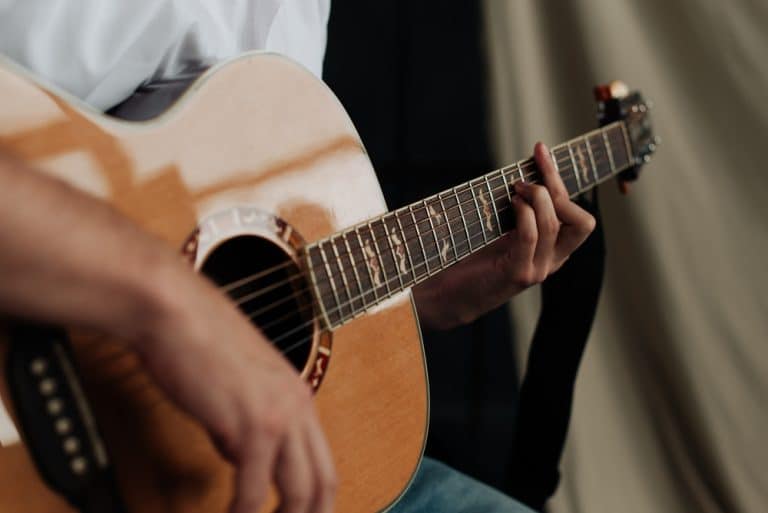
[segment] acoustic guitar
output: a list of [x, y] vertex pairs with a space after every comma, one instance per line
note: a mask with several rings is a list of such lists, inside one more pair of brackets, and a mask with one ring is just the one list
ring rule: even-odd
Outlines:
[[[207, 275], [232, 298], [314, 388], [317, 408], [335, 458], [340, 482], [336, 511], [343, 513], [377, 512], [390, 507], [408, 486], [422, 456], [428, 424], [428, 383], [420, 332], [409, 289], [498, 239], [514, 222], [510, 203], [514, 182], [538, 182], [540, 177], [533, 160], [528, 158], [389, 213], [370, 162], [353, 125], [337, 99], [323, 83], [291, 60], [272, 54], [254, 52], [207, 70], [161, 116], [145, 122], [128, 122], [103, 115], [54, 87], [46, 86], [10, 62], [0, 60], [0, 148], [26, 162], [102, 199], [180, 252], [192, 268]], [[6, 428], [20, 432], [19, 442], [6, 432], [0, 452], [0, 510], [4, 513], [62, 513], [76, 511], [155, 513], [224, 513], [233, 491], [231, 467], [222, 460], [199, 424], [174, 406], [143, 371], [137, 357], [116, 341], [77, 329], [17, 325], [5, 331], [0, 349], [3, 367], [0, 396], [10, 415]], [[615, 176], [631, 180], [655, 148], [646, 105], [641, 96], [616, 83], [598, 88], [602, 127], [551, 149], [569, 194], [575, 196]]]

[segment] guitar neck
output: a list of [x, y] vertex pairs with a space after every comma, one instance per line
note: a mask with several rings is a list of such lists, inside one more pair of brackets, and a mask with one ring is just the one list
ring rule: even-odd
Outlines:
[[[438, 273], [495, 241], [515, 224], [511, 202], [515, 182], [540, 183], [542, 178], [532, 158], [528, 158], [360, 224], [308, 246], [306, 262], [315, 288], [315, 294], [327, 327], [334, 328], [362, 314], [392, 296]], [[632, 165], [630, 140], [623, 122], [615, 122], [554, 147], [550, 151], [571, 198], [576, 196], [611, 178]]]

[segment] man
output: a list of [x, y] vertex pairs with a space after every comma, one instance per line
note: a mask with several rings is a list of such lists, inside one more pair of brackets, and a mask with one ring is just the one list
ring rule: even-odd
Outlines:
[[[272, 480], [283, 497], [282, 512], [332, 512], [335, 478], [332, 459], [313, 408], [310, 391], [297, 374], [235, 307], [208, 282], [192, 273], [165, 243], [155, 240], [101, 202], [0, 155], [0, 312], [44, 321], [87, 326], [121, 338], [141, 355], [154, 378], [174, 401], [204, 424], [224, 456], [237, 467], [237, 489], [231, 511], [238, 513], [257, 511]], [[275, 50], [298, 61], [320, 76], [329, 4], [328, 0], [136, 0], [124, 3], [111, 0], [6, 0], [0, 3], [0, 51], [34, 72], [103, 111], [117, 105], [147, 79], [168, 79], [191, 66], [198, 67], [253, 49]], [[427, 329], [443, 329], [470, 321], [556, 270], [593, 229], [594, 219], [570, 201], [544, 145], [538, 144], [534, 153], [547, 186], [517, 186], [514, 204], [516, 229], [488, 248], [414, 289], [421, 324]], [[394, 512], [528, 511], [510, 499], [435, 462], [426, 459], [411, 488]], [[204, 385], [197, 378], [203, 369], [208, 377]], [[284, 399], [276, 405], [268, 399], [278, 394]], [[53, 208], [58, 214], [52, 218], [46, 214]]]

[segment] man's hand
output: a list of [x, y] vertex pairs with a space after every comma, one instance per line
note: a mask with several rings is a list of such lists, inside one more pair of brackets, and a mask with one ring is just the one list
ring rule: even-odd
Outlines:
[[513, 198], [516, 226], [497, 241], [446, 271], [428, 280], [413, 289], [421, 323], [428, 329], [446, 329], [470, 322], [527, 288], [540, 282], [560, 268], [574, 250], [580, 246], [595, 227], [595, 220], [591, 215], [572, 202], [545, 145], [539, 142], [534, 149], [534, 157], [543, 177], [544, 185], [516, 184]]
[[121, 338], [139, 353], [151, 373], [170, 398], [202, 423], [226, 458], [237, 467], [237, 489], [231, 513], [257, 513], [273, 480], [281, 497], [281, 513], [331, 513], [336, 479], [331, 455], [317, 418], [309, 389], [290, 365], [218, 289], [195, 273], [163, 242], [156, 240], [100, 201], [0, 154], [0, 313], [46, 322], [87, 327]]
[[332, 457], [316, 415], [309, 386], [299, 378], [298, 373], [222, 294], [207, 283], [184, 276], [192, 273], [187, 269], [174, 270], [157, 280], [156, 290], [165, 306], [157, 309], [160, 315], [153, 317], [149, 336], [142, 339], [136, 346], [156, 380], [175, 401], [206, 426], [223, 455], [237, 467], [237, 490], [231, 513], [256, 513], [264, 501], [272, 478], [281, 494], [280, 512], [301, 513], [331, 513], [336, 482]]

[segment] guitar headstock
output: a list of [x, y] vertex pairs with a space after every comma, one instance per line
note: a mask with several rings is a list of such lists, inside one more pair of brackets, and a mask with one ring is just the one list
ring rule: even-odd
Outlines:
[[652, 102], [645, 100], [638, 91], [630, 92], [625, 83], [619, 81], [615, 81], [595, 88], [595, 95], [598, 102], [598, 117], [601, 126], [617, 121], [624, 121], [632, 150], [632, 159], [634, 165], [619, 174], [619, 184], [622, 192], [627, 192], [627, 182], [633, 181], [637, 179], [642, 166], [650, 161], [660, 143], [660, 139], [653, 135], [650, 117]]

